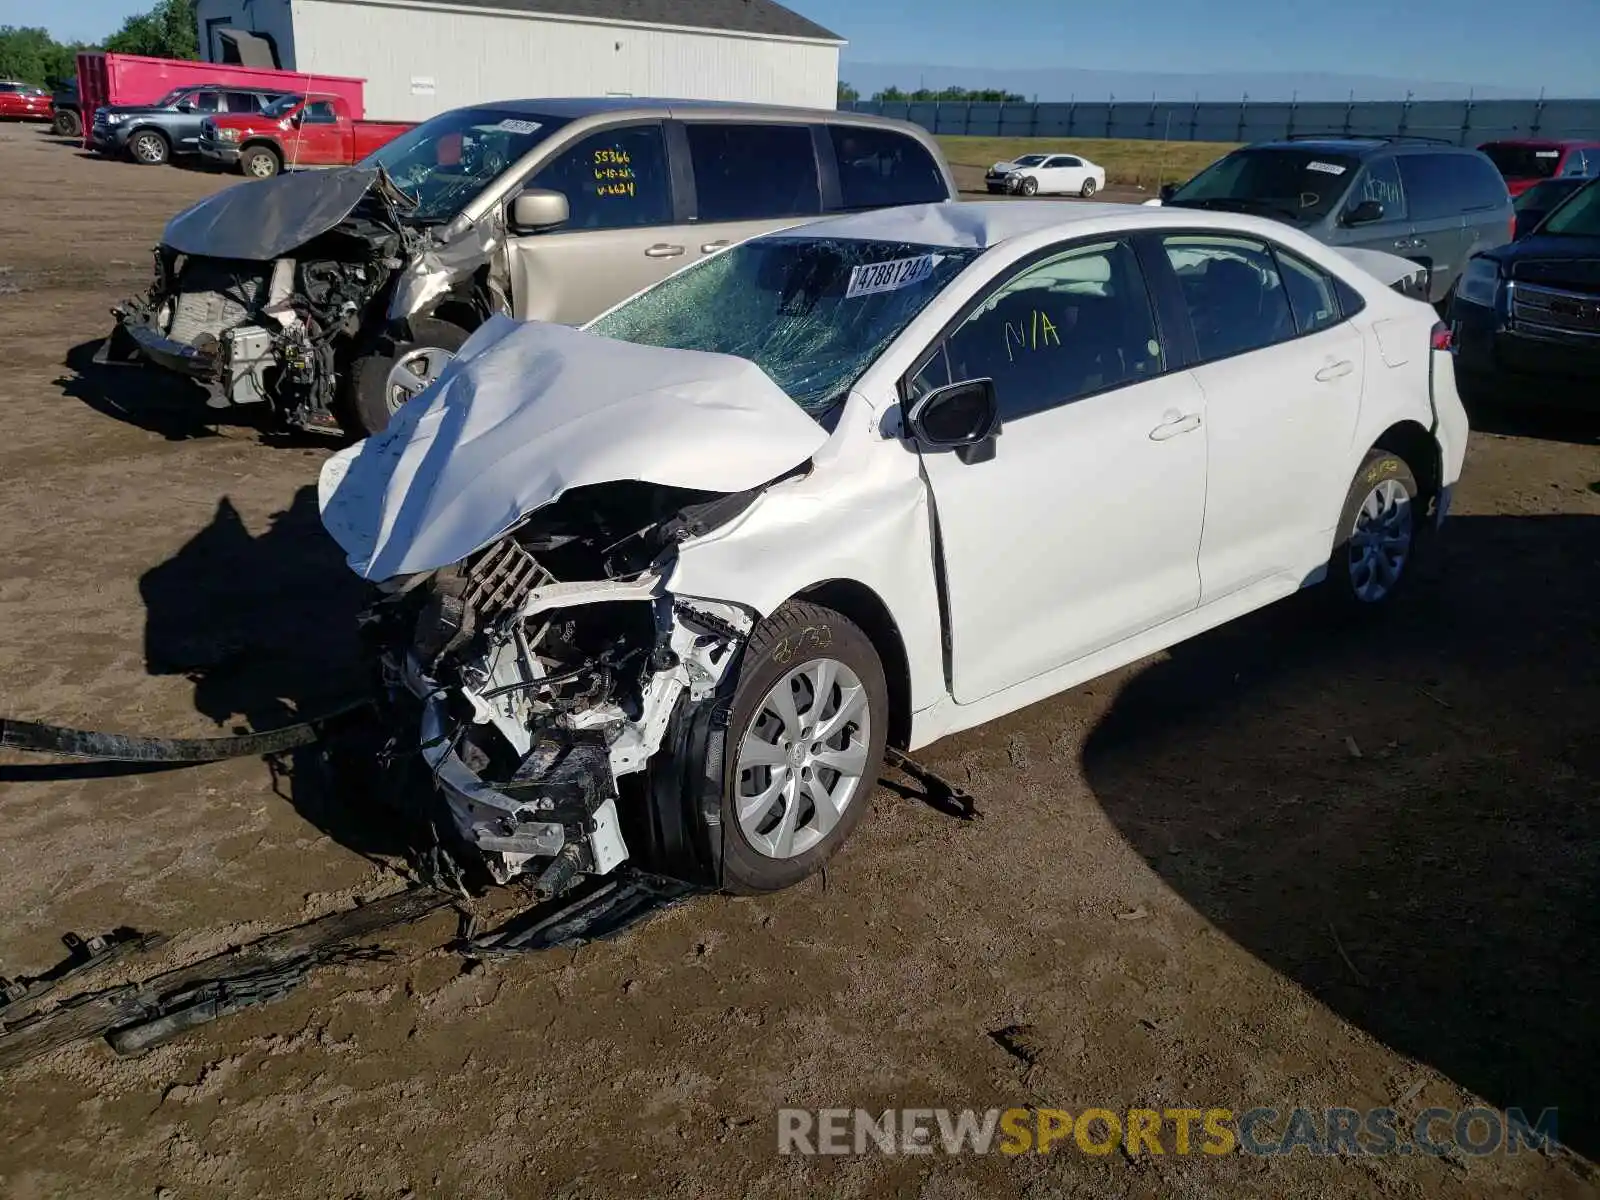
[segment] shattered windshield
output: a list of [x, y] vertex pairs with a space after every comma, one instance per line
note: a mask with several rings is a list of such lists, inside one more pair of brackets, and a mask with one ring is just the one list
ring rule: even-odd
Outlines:
[[754, 362], [807, 413], [819, 418], [831, 409], [886, 347], [981, 251], [891, 242], [838, 239], [773, 237], [754, 240], [720, 253], [672, 277], [591, 323], [590, 332], [645, 345], [736, 355]]
[[515, 162], [567, 123], [566, 118], [481, 107], [453, 110], [433, 118], [404, 133], [366, 158], [361, 165], [384, 167], [392, 181], [416, 200], [416, 207], [406, 218], [415, 223], [442, 224], [454, 218], [465, 206]]
[[1217, 209], [1276, 217], [1297, 223], [1313, 222], [1327, 216], [1343, 197], [1360, 163], [1355, 158], [1310, 147], [1245, 149], [1227, 155], [1178, 189], [1166, 204]]

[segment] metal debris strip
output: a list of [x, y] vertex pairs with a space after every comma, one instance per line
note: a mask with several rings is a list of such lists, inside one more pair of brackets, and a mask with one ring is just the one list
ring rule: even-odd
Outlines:
[[709, 894], [708, 888], [623, 867], [596, 885], [554, 907], [544, 904], [520, 914], [489, 933], [468, 937], [457, 945], [463, 954], [491, 957], [556, 948], [571, 948], [595, 941], [609, 939], [644, 921], [695, 896]]
[[128, 927], [120, 927], [107, 933], [84, 938], [72, 932], [63, 935], [62, 940], [67, 950], [67, 957], [54, 967], [34, 976], [20, 976], [14, 980], [0, 975], [0, 1033], [6, 1029], [8, 1014], [25, 1007], [31, 1010], [55, 992], [67, 981], [135, 954], [156, 948], [168, 941], [163, 934], [143, 933]]
[[430, 888], [412, 888], [369, 903], [276, 932], [192, 964], [162, 973], [144, 981], [76, 995], [7, 1023], [0, 1035], [0, 1071], [69, 1044], [103, 1035], [121, 1054], [141, 1053], [203, 1023], [245, 1008], [282, 999], [307, 979], [312, 968], [373, 955], [352, 945], [381, 932], [419, 920], [453, 904], [452, 897]]
[[160, 738], [80, 730], [63, 726], [0, 718], [0, 748], [94, 760], [151, 763], [208, 763], [231, 758], [269, 755], [318, 743], [328, 725], [368, 709], [372, 702], [366, 698], [345, 703], [317, 717], [291, 725], [255, 733], [217, 738]]
[[923, 786], [930, 804], [940, 811], [964, 821], [971, 821], [982, 816], [974, 797], [964, 789], [946, 779], [905, 753], [891, 746], [886, 748], [885, 757], [887, 762]]

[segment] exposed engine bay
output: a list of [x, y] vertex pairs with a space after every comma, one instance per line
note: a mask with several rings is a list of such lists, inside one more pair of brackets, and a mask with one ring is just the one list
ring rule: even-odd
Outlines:
[[[189, 377], [205, 388], [209, 407], [266, 404], [286, 425], [338, 435], [352, 424], [348, 407], [340, 405], [340, 386], [351, 381], [351, 363], [358, 355], [386, 349], [394, 320], [416, 315], [416, 295], [425, 292], [433, 303], [450, 292], [432, 231], [405, 222], [412, 200], [380, 171], [352, 170], [241, 184], [175, 216], [154, 253], [154, 278], [147, 292], [112, 309], [116, 324], [105, 359], [143, 360]], [[476, 319], [491, 306], [469, 288], [462, 305]]]
[[[676, 544], [740, 513], [756, 494], [723, 495], [631, 482], [577, 489], [464, 561], [442, 569], [390, 580], [363, 619], [402, 747], [420, 727], [420, 753], [447, 808], [455, 839], [474, 852], [496, 883], [531, 873], [541, 896], [557, 896], [585, 875], [605, 875], [631, 856], [659, 869], [661, 853], [687, 854], [697, 862], [685, 873], [714, 874], [715, 847], [705, 845], [706, 826], [681, 811], [682, 780], [659, 778], [683, 758], [669, 742], [669, 725], [687, 734], [691, 709], [709, 712], [753, 625], [753, 614], [734, 604], [672, 596], [664, 588]], [[631, 847], [625, 829], [642, 829], [645, 842], [660, 843], [663, 823], [670, 846]], [[658, 776], [668, 812], [651, 796], [651, 772]], [[720, 771], [710, 791], [720, 796]]]

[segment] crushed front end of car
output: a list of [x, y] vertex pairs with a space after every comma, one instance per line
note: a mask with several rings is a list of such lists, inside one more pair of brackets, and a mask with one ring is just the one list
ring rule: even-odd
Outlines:
[[803, 467], [827, 435], [749, 361], [621, 343], [573, 329], [495, 318], [476, 333], [433, 388], [403, 409], [387, 431], [331, 458], [319, 484], [324, 524], [379, 594], [363, 618], [396, 754], [415, 751], [446, 833], [498, 883], [529, 875], [546, 897], [631, 859], [655, 871], [716, 885], [726, 693], [758, 613], [735, 600], [675, 594], [670, 586], [678, 556], [700, 538], [744, 517], [772, 482]]
[[[339, 433], [352, 423], [338, 401], [353, 359], [391, 333], [397, 299], [411, 306], [398, 314], [402, 320], [449, 291], [464, 272], [445, 270], [432, 233], [404, 222], [409, 199], [376, 168], [345, 168], [240, 184], [199, 202], [170, 220], [156, 249], [153, 281], [148, 291], [113, 308], [115, 326], [101, 353], [102, 361], [143, 361], [187, 377], [204, 389], [209, 407], [268, 405], [286, 425], [317, 432]], [[482, 263], [483, 247], [473, 244], [467, 274]]]

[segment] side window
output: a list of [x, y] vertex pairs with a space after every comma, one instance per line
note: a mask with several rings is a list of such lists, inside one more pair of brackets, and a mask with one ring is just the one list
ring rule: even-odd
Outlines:
[[236, 114], [243, 113], [247, 114], [259, 111], [259, 106], [254, 94], [241, 92], [226, 92], [222, 94], [223, 106], [228, 113]]
[[912, 382], [938, 385], [985, 377], [994, 379], [1002, 418], [1011, 419], [1059, 406], [1076, 398], [1158, 376], [1164, 364], [1148, 291], [1134, 252], [1128, 242], [1118, 241], [1075, 248], [1023, 269], [986, 298], [947, 339], [948, 376], [936, 361]]
[[567, 197], [571, 214], [566, 229], [608, 229], [670, 224], [673, 212], [664, 140], [660, 125], [648, 124], [600, 131], [567, 148], [528, 181], [529, 186], [560, 191]]
[[1195, 235], [1163, 238], [1164, 249], [1181, 285], [1202, 361], [1211, 361], [1257, 349], [1295, 337], [1297, 330], [1287, 294], [1271, 252], [1264, 244], [1243, 238]]
[[[1411, 217], [1417, 221], [1457, 216], [1471, 209], [1493, 207], [1500, 203], [1500, 197], [1490, 190], [1474, 168], [1477, 164], [1471, 156], [1463, 154], [1413, 153], [1399, 157], [1401, 172], [1409, 202]], [[1496, 188], [1504, 190], [1502, 181]]]
[[689, 145], [701, 221], [732, 221], [819, 214], [823, 209], [811, 130], [808, 126], [699, 123], [685, 125]]
[[305, 106], [303, 124], [337, 124], [337, 116], [334, 106], [330, 100], [317, 100], [309, 103]]
[[952, 199], [942, 172], [926, 148], [917, 140], [902, 133], [867, 126], [831, 125], [829, 131], [837, 159], [842, 205], [845, 210], [938, 202]]
[[1284, 289], [1287, 295], [1298, 332], [1304, 334], [1330, 327], [1342, 321], [1341, 310], [1333, 279], [1317, 268], [1280, 249], [1276, 253]]
[[1385, 221], [1404, 220], [1408, 216], [1405, 194], [1396, 160], [1391, 156], [1373, 158], [1366, 164], [1348, 202], [1351, 206], [1364, 200], [1374, 200], [1383, 206]]
[[1071, 156], [1055, 156], [1046, 165], [1050, 167], [1063, 168], [1076, 168], [1082, 165], [1081, 161], [1075, 157]]

